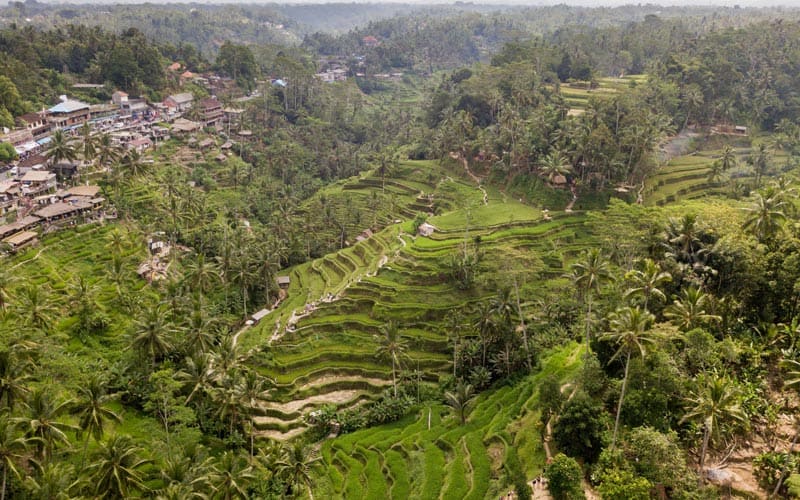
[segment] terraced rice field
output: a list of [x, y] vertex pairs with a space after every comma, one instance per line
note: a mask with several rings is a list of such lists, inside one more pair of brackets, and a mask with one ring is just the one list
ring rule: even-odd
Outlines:
[[[286, 299], [257, 325], [239, 337], [244, 348], [257, 348], [269, 343], [272, 361], [260, 370], [278, 383], [270, 402], [263, 402], [256, 424], [264, 437], [287, 439], [304, 432], [304, 415], [328, 403], [344, 409], [374, 398], [391, 383], [391, 364], [376, 357], [376, 335], [387, 321], [397, 321], [408, 344], [406, 369], [421, 369], [424, 378], [434, 380], [451, 370], [451, 355], [442, 323], [449, 310], [480, 300], [495, 290], [472, 289], [465, 291], [454, 288], [447, 274], [447, 262], [466, 240], [473, 242], [478, 236], [486, 273], [496, 272], [501, 261], [512, 253], [541, 255], [545, 267], [540, 274], [542, 279], [563, 274], [563, 256], [578, 252], [592, 238], [584, 225], [585, 215], [552, 213], [553, 220], [544, 221], [540, 211], [490, 191], [485, 205], [483, 193], [465, 181], [454, 180], [431, 164], [410, 162], [402, 167], [421, 172], [426, 179], [431, 172], [434, 198], [443, 207], [456, 207], [428, 220], [439, 229], [429, 237], [413, 236], [410, 222], [392, 224], [368, 238], [342, 250], [288, 270], [291, 280]], [[394, 178], [385, 182], [399, 192], [418, 193], [420, 175], [412, 175], [413, 183]], [[556, 247], [559, 258], [547, 258]], [[362, 465], [368, 470], [376, 465], [365, 461]]]
[[601, 97], [615, 94], [619, 92], [624, 92], [631, 84], [642, 83], [646, 79], [646, 75], [630, 75], [620, 78], [603, 78], [598, 80], [599, 87], [592, 89], [587, 88], [589, 82], [579, 82], [575, 84], [563, 84], [560, 88], [560, 94], [573, 111], [578, 112], [585, 109], [591, 97]]
[[318, 479], [314, 487], [316, 497], [335, 498], [371, 498], [480, 499], [501, 496], [513, 487], [511, 476], [534, 477], [542, 472], [546, 459], [540, 436], [537, 388], [544, 377], [554, 375], [565, 381], [574, 374], [580, 364], [581, 348], [573, 343], [546, 357], [539, 373], [515, 384], [482, 394], [475, 404], [466, 424], [462, 426], [444, 407], [437, 405], [422, 407], [414, 414], [396, 423], [359, 431], [327, 441], [321, 447], [324, 476]]

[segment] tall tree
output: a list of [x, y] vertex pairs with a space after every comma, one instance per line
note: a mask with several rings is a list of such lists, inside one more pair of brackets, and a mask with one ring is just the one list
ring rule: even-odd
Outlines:
[[592, 248], [585, 252], [580, 260], [572, 264], [572, 272], [571, 276], [573, 283], [578, 289], [586, 305], [585, 331], [586, 353], [587, 359], [590, 354], [592, 311], [593, 300], [595, 293], [599, 293], [602, 286], [607, 283], [613, 281], [613, 277], [608, 260], [606, 259], [598, 248]]
[[751, 205], [742, 209], [749, 214], [743, 225], [743, 229], [750, 232], [762, 243], [769, 243], [773, 242], [776, 235], [782, 228], [782, 224], [786, 219], [785, 209], [788, 208], [788, 204], [782, 200], [778, 193], [773, 192], [765, 193], [758, 192], [753, 195], [753, 201]]
[[95, 494], [105, 498], [125, 499], [140, 492], [148, 492], [140, 469], [153, 461], [140, 458], [139, 454], [142, 450], [133, 444], [128, 436], [114, 435], [106, 441], [101, 443], [101, 447], [95, 457], [95, 461], [87, 467], [90, 480], [94, 487]]
[[313, 481], [311, 473], [312, 468], [320, 459], [315, 453], [298, 442], [286, 451], [282, 459], [276, 464], [284, 475], [288, 476], [288, 483], [293, 488], [292, 495], [297, 496], [299, 492], [294, 487], [305, 486], [308, 492], [310, 499], [313, 500], [313, 495], [312, 488]]
[[24, 430], [29, 438], [35, 439], [38, 460], [42, 463], [46, 462], [52, 456], [52, 452], [56, 444], [71, 445], [67, 433], [69, 431], [73, 431], [77, 429], [74, 425], [68, 424], [60, 420], [70, 407], [72, 401], [55, 402], [50, 394], [41, 389], [33, 390], [28, 402], [27, 416], [16, 418], [15, 421], [21, 423]]
[[79, 438], [85, 433], [84, 449], [81, 464], [81, 470], [85, 461], [90, 437], [97, 442], [101, 440], [104, 434], [107, 422], [121, 422], [121, 417], [106, 405], [115, 396], [108, 393], [108, 383], [100, 374], [94, 374], [82, 385], [78, 387], [79, 400], [74, 404], [73, 409], [78, 418]]
[[21, 464], [29, 449], [30, 439], [23, 436], [18, 427], [16, 421], [9, 418], [7, 413], [4, 411], [0, 413], [0, 466], [2, 469], [2, 482], [0, 486], [0, 500], [5, 500], [7, 486], [7, 482], [9, 471], [17, 477], [21, 478]]
[[721, 425], [730, 422], [746, 423], [746, 416], [740, 405], [741, 396], [738, 386], [728, 378], [715, 373], [699, 376], [695, 381], [695, 386], [686, 400], [687, 404], [687, 411], [680, 422], [691, 421], [699, 423], [703, 429], [703, 436], [699, 460], [701, 478], [704, 472], [705, 459], [710, 442], [721, 436]]
[[658, 299], [660, 302], [666, 300], [666, 296], [660, 288], [663, 285], [671, 281], [671, 277], [670, 273], [662, 270], [659, 264], [648, 258], [640, 261], [640, 269], [635, 269], [626, 273], [625, 278], [632, 286], [626, 290], [625, 297], [641, 296], [643, 299], [643, 309], [647, 310], [651, 297]]
[[710, 322], [717, 322], [721, 320], [719, 316], [711, 314], [707, 311], [707, 307], [710, 306], [710, 296], [701, 290], [695, 287], [687, 287], [681, 291], [681, 295], [679, 299], [674, 300], [672, 304], [665, 309], [664, 315], [679, 327], [682, 331], [688, 331]]
[[397, 369], [400, 363], [400, 358], [404, 356], [407, 348], [407, 341], [400, 335], [398, 324], [394, 321], [390, 321], [380, 327], [380, 333], [375, 335], [375, 339], [378, 343], [376, 350], [376, 356], [383, 358], [387, 358], [391, 361], [392, 367], [393, 392], [395, 397], [397, 397]]
[[166, 313], [163, 307], [159, 305], [151, 305], [143, 311], [141, 317], [135, 320], [130, 341], [130, 347], [145, 359], [149, 359], [154, 370], [156, 363], [170, 352], [173, 347], [171, 335], [175, 333], [175, 327], [166, 319]]
[[645, 309], [628, 307], [614, 312], [609, 316], [610, 331], [601, 334], [600, 339], [615, 343], [618, 347], [611, 359], [612, 361], [620, 357], [624, 357], [624, 374], [616, 414], [611, 446], [615, 447], [619, 424], [620, 416], [628, 380], [630, 362], [632, 355], [638, 355], [642, 357], [646, 356], [646, 344], [653, 344], [658, 337], [650, 328], [655, 318], [652, 314]]
[[78, 154], [73, 144], [72, 139], [67, 136], [62, 130], [58, 129], [57, 128], [51, 137], [48, 150], [44, 154], [52, 166], [62, 161], [71, 161], [76, 159]]

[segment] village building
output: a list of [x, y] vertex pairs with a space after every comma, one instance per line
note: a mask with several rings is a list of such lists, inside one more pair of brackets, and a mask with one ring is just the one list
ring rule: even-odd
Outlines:
[[277, 278], [276, 276], [276, 281], [279, 287], [284, 290], [288, 289], [291, 281], [289, 276], [278, 276]]
[[223, 114], [223, 109], [221, 103], [214, 97], [207, 98], [200, 101], [200, 109], [202, 113], [203, 121], [207, 127], [209, 125], [214, 125], [221, 121]]
[[66, 96], [61, 96], [62, 101], [58, 104], [48, 109], [48, 120], [57, 128], [68, 129], [81, 125], [89, 120], [91, 116], [90, 105], [79, 101], [66, 98]]
[[85, 215], [90, 213], [101, 206], [104, 200], [103, 198], [90, 199], [86, 199], [82, 197], [68, 198], [64, 201], [51, 204], [44, 207], [34, 212], [37, 217], [41, 218], [43, 222], [48, 223], [60, 222], [73, 219], [81, 215]]
[[50, 135], [53, 126], [48, 122], [45, 113], [27, 113], [17, 118], [17, 123], [30, 132], [34, 141], [37, 141], [45, 137]]
[[202, 126], [200, 123], [181, 118], [175, 120], [171, 127], [171, 131], [178, 133], [190, 133], [199, 130]]
[[0, 216], [4, 216], [17, 209], [17, 204], [21, 191], [19, 182], [14, 180], [6, 180], [1, 182], [0, 183]]
[[48, 171], [34, 170], [30, 170], [20, 178], [22, 195], [36, 196], [46, 192], [55, 191], [56, 187], [56, 174]]
[[33, 231], [23, 231], [7, 237], [2, 240], [3, 243], [9, 246], [12, 252], [16, 252], [23, 248], [31, 245], [35, 245], [38, 241], [38, 234]]
[[22, 231], [29, 230], [39, 225], [41, 219], [38, 217], [29, 215], [18, 220], [17, 221], [0, 226], [0, 238], [4, 238]]
[[117, 90], [112, 95], [112, 103], [120, 107], [128, 101], [129, 96], [126, 92]]
[[31, 171], [44, 170], [47, 165], [47, 158], [40, 154], [33, 154], [21, 160], [17, 164], [17, 169], [16, 173], [18, 178], [20, 178], [27, 173]]
[[363, 37], [362, 40], [363, 45], [367, 47], [375, 47], [379, 45], [380, 43], [378, 39], [374, 36], [369, 35]]
[[170, 113], [182, 113], [188, 110], [192, 107], [194, 99], [193, 94], [186, 92], [188, 93], [182, 93], [171, 95], [164, 99], [163, 104]]
[[26, 129], [19, 129], [10, 131], [7, 133], [0, 136], [0, 142], [3, 142], [11, 144], [19, 156], [36, 150], [40, 147], [38, 143], [34, 141], [34, 138], [30, 130]]

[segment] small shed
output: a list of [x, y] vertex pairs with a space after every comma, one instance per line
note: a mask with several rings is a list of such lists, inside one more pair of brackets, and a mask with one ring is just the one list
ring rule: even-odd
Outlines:
[[267, 315], [270, 313], [270, 309], [261, 309], [252, 315], [252, 320], [254, 324], [256, 324]]
[[278, 285], [281, 289], [288, 289], [290, 282], [291, 281], [289, 276], [279, 276], [275, 278]]

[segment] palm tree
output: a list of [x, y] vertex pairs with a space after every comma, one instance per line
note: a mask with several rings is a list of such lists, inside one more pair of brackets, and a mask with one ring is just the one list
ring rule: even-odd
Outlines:
[[85, 433], [83, 456], [81, 462], [81, 470], [85, 461], [90, 437], [98, 442], [102, 439], [107, 421], [121, 422], [121, 417], [105, 405], [115, 396], [108, 393], [107, 381], [99, 375], [95, 374], [89, 378], [87, 382], [77, 389], [81, 399], [73, 406], [78, 418], [78, 437]]
[[8, 303], [12, 298], [10, 290], [16, 280], [13, 274], [9, 270], [5, 269], [0, 271], [0, 315], [5, 314]]
[[37, 472], [35, 477], [31, 476], [27, 477], [23, 485], [30, 498], [38, 498], [52, 500], [69, 500], [75, 497], [68, 492], [79, 482], [75, 480], [75, 469], [71, 465], [64, 463], [53, 463], [51, 462], [40, 468]]
[[743, 209], [750, 214], [743, 225], [743, 229], [749, 231], [762, 243], [767, 243], [773, 241], [774, 236], [781, 230], [782, 224], [786, 219], [785, 208], [787, 208], [787, 203], [780, 198], [776, 193], [771, 196], [765, 196], [761, 193], [755, 193], [753, 199], [752, 205]]
[[586, 303], [585, 333], [586, 351], [586, 358], [590, 355], [592, 301], [594, 294], [599, 292], [602, 285], [613, 280], [613, 276], [610, 269], [609, 263], [598, 248], [593, 248], [586, 251], [583, 255], [582, 259], [572, 264], [572, 273], [570, 276], [574, 284], [578, 289]]
[[198, 395], [207, 395], [208, 391], [212, 386], [217, 374], [213, 366], [211, 353], [196, 352], [195, 354], [185, 359], [185, 368], [180, 371], [176, 374], [176, 378], [188, 385], [186, 386], [192, 388], [183, 404], [188, 405]]
[[96, 148], [96, 158], [99, 164], [106, 167], [116, 162], [120, 156], [120, 150], [113, 142], [112, 137], [108, 134], [102, 134], [97, 141]]
[[472, 401], [475, 397], [473, 386], [469, 384], [465, 384], [463, 381], [459, 381], [456, 386], [455, 391], [452, 392], [448, 391], [444, 393], [446, 403], [459, 418], [461, 424], [463, 425], [466, 421]]
[[665, 294], [661, 291], [659, 287], [664, 284], [670, 282], [672, 278], [670, 273], [662, 270], [659, 264], [648, 258], [640, 261], [641, 269], [633, 270], [625, 274], [625, 279], [631, 283], [632, 287], [627, 290], [624, 295], [627, 298], [640, 295], [644, 298], [643, 309], [648, 310], [649, 301], [652, 296], [662, 302], [666, 300]]
[[49, 296], [49, 289], [45, 287], [32, 284], [28, 284], [21, 289], [18, 297], [18, 301], [16, 309], [17, 315], [21, 318], [24, 325], [30, 327], [39, 329], [47, 333], [52, 325], [54, 309]]
[[167, 355], [172, 349], [172, 342], [169, 336], [175, 332], [175, 328], [166, 319], [166, 313], [161, 305], [152, 305], [144, 311], [141, 318], [135, 319], [131, 338], [130, 347], [145, 358], [149, 358], [154, 369], [158, 360]]
[[682, 290], [680, 299], [674, 300], [672, 304], [665, 309], [664, 315], [684, 331], [689, 331], [705, 323], [722, 321], [720, 317], [706, 312], [706, 307], [710, 302], [710, 296], [706, 294], [700, 289], [693, 287], [689, 287]]
[[9, 418], [5, 411], [0, 414], [0, 467], [2, 467], [2, 483], [0, 486], [0, 500], [4, 500], [6, 492], [8, 473], [13, 473], [16, 477], [20, 478], [21, 476], [19, 464], [27, 454], [28, 448], [31, 441], [27, 438], [23, 436], [19, 430], [15, 421]]
[[127, 498], [139, 491], [144, 492], [148, 490], [139, 469], [152, 461], [148, 459], [143, 459], [138, 456], [142, 449], [133, 445], [129, 436], [123, 436], [115, 435], [102, 444], [100, 449], [96, 456], [96, 461], [89, 465], [87, 469], [91, 481], [94, 485], [95, 493], [103, 498]]
[[244, 457], [233, 451], [225, 451], [211, 467], [210, 476], [210, 482], [215, 492], [215, 497], [224, 500], [230, 500], [235, 498], [248, 499], [247, 489], [248, 483], [255, 478], [252, 472], [252, 468]]
[[489, 343], [492, 336], [498, 327], [492, 303], [488, 301], [483, 301], [477, 306], [476, 317], [473, 326], [479, 335], [480, 339], [482, 353], [481, 360], [481, 365], [485, 367], [486, 361], [486, 357]]
[[721, 156], [718, 160], [720, 166], [723, 173], [728, 171], [736, 167], [737, 163], [737, 158], [734, 151], [730, 145], [726, 145]]
[[378, 343], [376, 350], [376, 356], [380, 358], [390, 358], [392, 365], [392, 371], [393, 389], [394, 397], [397, 397], [397, 384], [396, 375], [400, 357], [404, 357], [408, 345], [406, 340], [400, 335], [398, 326], [395, 321], [390, 321], [380, 327], [380, 334], [375, 335], [375, 339]]
[[740, 392], [736, 383], [727, 378], [716, 374], [700, 376], [695, 382], [695, 388], [687, 399], [688, 409], [681, 422], [692, 421], [696, 422], [703, 426], [703, 438], [699, 460], [699, 466], [702, 478], [706, 454], [710, 443], [720, 435], [720, 425], [729, 421], [745, 423], [746, 417], [740, 406]]
[[453, 345], [453, 377], [457, 378], [457, 370], [459, 351], [463, 327], [462, 316], [462, 312], [458, 310], [450, 310], [445, 319], [448, 339], [452, 341]]
[[565, 176], [573, 172], [573, 168], [565, 156], [559, 151], [552, 151], [544, 158], [539, 167], [539, 171], [540, 175], [548, 179], [551, 184], [558, 175]]
[[69, 408], [71, 401], [54, 402], [50, 395], [39, 388], [33, 391], [28, 403], [28, 415], [14, 420], [22, 424], [27, 437], [36, 439], [37, 453], [40, 463], [44, 463], [51, 455], [53, 449], [58, 442], [69, 447], [70, 441], [66, 432], [77, 430], [75, 426], [58, 420]]
[[757, 190], [760, 186], [763, 175], [766, 174], [769, 169], [771, 161], [770, 158], [770, 153], [766, 144], [762, 142], [758, 147], [758, 148], [746, 161], [753, 167], [755, 175], [755, 184]]
[[701, 257], [704, 252], [700, 238], [701, 228], [696, 215], [692, 214], [686, 214], [678, 219], [670, 217], [665, 232], [665, 237], [667, 241], [667, 247], [669, 251], [678, 261], [695, 263]]
[[137, 178], [147, 173], [146, 163], [143, 157], [139, 151], [135, 149], [131, 149], [124, 153], [124, 154], [119, 160], [119, 166], [133, 178]]
[[23, 399], [29, 391], [25, 384], [30, 378], [28, 374], [30, 364], [24, 360], [20, 359], [13, 348], [0, 351], [0, 403], [5, 402], [5, 407], [9, 412], [13, 412], [16, 401]]
[[60, 129], [55, 131], [51, 137], [50, 145], [44, 155], [52, 166], [64, 160], [74, 160], [77, 156], [77, 152], [74, 147], [70, 138], [63, 133]]
[[315, 453], [307, 451], [303, 444], [299, 442], [286, 451], [282, 459], [275, 464], [282, 473], [288, 476], [290, 486], [294, 489], [292, 492], [296, 497], [298, 492], [294, 490], [295, 486], [305, 485], [308, 491], [310, 499], [313, 500], [311, 469], [320, 459]]
[[614, 448], [618, 432], [619, 421], [627, 384], [631, 357], [636, 354], [645, 357], [646, 353], [645, 345], [654, 343], [658, 337], [650, 329], [655, 317], [645, 309], [627, 307], [611, 314], [609, 318], [609, 324], [611, 331], [601, 334], [600, 339], [616, 344], [618, 348], [610, 361], [616, 359], [621, 356], [625, 356], [625, 364], [623, 380], [617, 408], [611, 447]]
[[92, 135], [92, 128], [87, 122], [80, 128], [79, 132], [81, 139], [81, 155], [85, 163], [91, 163], [95, 159], [97, 152], [96, 145], [97, 141]]
[[185, 275], [192, 289], [203, 295], [210, 291], [215, 283], [219, 282], [221, 277], [219, 267], [216, 263], [207, 260], [205, 254], [198, 252], [193, 260], [189, 261], [185, 266], [186, 271]]
[[266, 399], [269, 393], [269, 388], [272, 385], [268, 379], [251, 370], [246, 370], [237, 389], [245, 412], [250, 416], [250, 457], [254, 457], [255, 423], [255, 417], [257, 413], [258, 405], [258, 401]]

